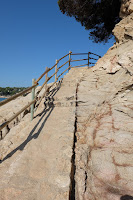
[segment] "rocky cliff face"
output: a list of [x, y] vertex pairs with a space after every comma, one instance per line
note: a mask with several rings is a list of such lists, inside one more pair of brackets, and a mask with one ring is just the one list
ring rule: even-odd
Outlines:
[[116, 42], [112, 48], [110, 48], [106, 55], [102, 58], [99, 61], [89, 75], [87, 75], [79, 85], [78, 88], [77, 126], [77, 130], [76, 135], [77, 139], [75, 151], [76, 158], [75, 163], [76, 170], [75, 175], [75, 196], [76, 200], [133, 200], [133, 0], [129, 1], [122, 1], [120, 16], [124, 18], [116, 26], [113, 32], [116, 38]]

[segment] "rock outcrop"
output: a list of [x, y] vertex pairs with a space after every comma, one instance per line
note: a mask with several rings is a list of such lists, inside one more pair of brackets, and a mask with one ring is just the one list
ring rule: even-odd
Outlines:
[[120, 14], [123, 18], [113, 31], [116, 38], [116, 43], [109, 50], [104, 57], [100, 59], [94, 67], [90, 68], [87, 67], [71, 69], [64, 79], [59, 90], [58, 88], [52, 89], [48, 104], [44, 106], [44, 100], [41, 104], [33, 121], [26, 123], [29, 119], [29, 113], [24, 117], [17, 126], [13, 127], [10, 132], [0, 143], [1, 164], [0, 165], [0, 191], [2, 200], [16, 200], [20, 199], [29, 200], [64, 200], [68, 199], [73, 200], [133, 200], [133, 17], [132, 0], [127, 1], [123, 1]]
[[129, 15], [133, 12], [133, 0], [121, 0], [121, 4], [120, 15], [121, 18], [127, 17]]
[[86, 74], [83, 80], [79, 85], [78, 91], [77, 124], [77, 131], [76, 135], [77, 139], [75, 151], [75, 165], [76, 169], [75, 174], [75, 200], [132, 200], [133, 198], [133, 6], [133, 1], [123, 1], [124, 4], [121, 9], [121, 14], [124, 18], [116, 26], [113, 31], [116, 38], [116, 44], [112, 47], [109, 50], [105, 56], [99, 60], [95, 67], [90, 72], [90, 74]]

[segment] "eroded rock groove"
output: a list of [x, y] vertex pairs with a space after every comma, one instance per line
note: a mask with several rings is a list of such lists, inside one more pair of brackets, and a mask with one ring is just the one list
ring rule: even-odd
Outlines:
[[70, 189], [69, 200], [75, 200], [75, 173], [76, 169], [75, 160], [75, 148], [77, 140], [76, 134], [77, 130], [77, 107], [78, 105], [77, 100], [78, 96], [77, 98], [78, 88], [79, 84], [77, 84], [76, 91], [76, 102], [75, 106], [76, 106], [75, 114], [75, 118], [74, 129], [75, 127], [74, 132], [74, 136], [73, 147], [73, 151], [71, 163], [72, 163], [71, 172], [71, 184]]

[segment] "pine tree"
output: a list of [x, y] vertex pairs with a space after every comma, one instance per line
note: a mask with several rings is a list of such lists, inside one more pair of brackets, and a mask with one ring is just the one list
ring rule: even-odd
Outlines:
[[107, 42], [112, 36], [112, 31], [116, 23], [120, 22], [119, 14], [121, 2], [120, 0], [59, 0], [58, 3], [60, 9], [62, 13], [67, 15], [68, 16], [73, 17], [85, 27], [85, 29], [90, 31], [89, 36], [90, 34], [89, 38], [93, 40], [95, 42]]

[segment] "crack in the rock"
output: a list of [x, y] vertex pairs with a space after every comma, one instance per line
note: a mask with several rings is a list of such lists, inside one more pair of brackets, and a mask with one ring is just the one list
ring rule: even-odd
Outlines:
[[85, 171], [85, 187], [84, 194], [86, 192], [87, 186], [87, 177], [88, 179], [87, 171]]
[[0, 131], [0, 140], [2, 140], [2, 131]]
[[73, 148], [73, 152], [71, 160], [72, 165], [71, 163], [71, 178], [70, 176], [71, 180], [69, 195], [69, 200], [75, 200], [75, 173], [76, 169], [75, 160], [75, 145], [77, 141], [76, 133], [77, 131], [77, 107], [78, 105], [77, 100], [77, 96], [79, 84], [78, 82], [76, 89], [76, 105], [75, 118], [75, 122], [74, 127], [75, 127], [74, 131], [74, 135]]
[[133, 118], [132, 116], [131, 116], [127, 113], [122, 110], [116, 109], [115, 110], [117, 111], [124, 114], [129, 117], [132, 118]]
[[123, 93], [127, 90], [128, 90], [132, 91], [133, 89], [133, 84], [131, 84], [125, 87], [122, 87], [120, 91], [119, 89], [115, 95], [116, 96], [117, 96], [122, 93]]
[[133, 197], [128, 195], [123, 195], [125, 196], [121, 196], [120, 200], [133, 200]]
[[116, 71], [112, 72], [108, 72], [107, 74], [112, 75], [116, 74], [119, 70], [118, 68]]

